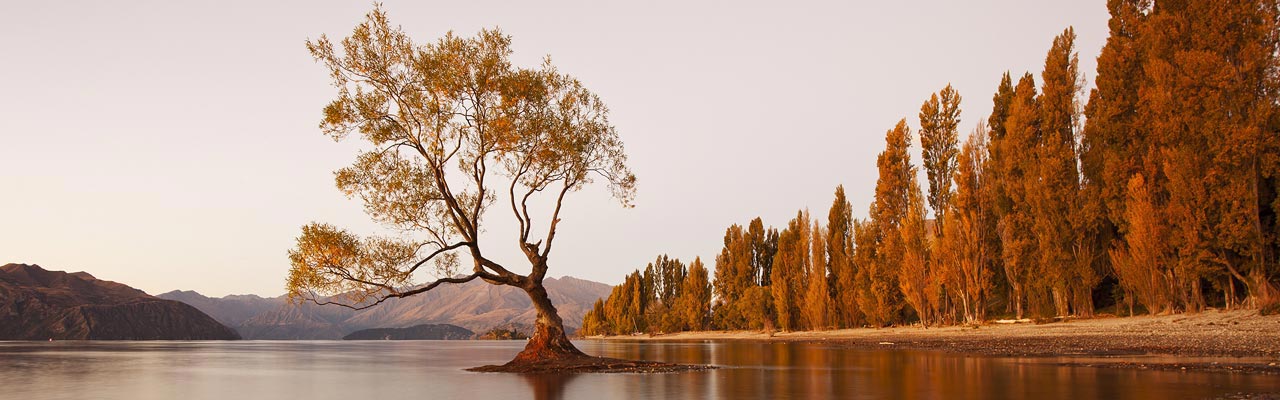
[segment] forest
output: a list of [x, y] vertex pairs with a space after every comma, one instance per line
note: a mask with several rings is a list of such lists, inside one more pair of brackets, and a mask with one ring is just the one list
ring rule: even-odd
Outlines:
[[[915, 130], [905, 117], [885, 133], [885, 148], [875, 160], [879, 175], [866, 219], [855, 219], [843, 187], [837, 186], [825, 220], [802, 209], [779, 230], [757, 219], [727, 227], [711, 274], [699, 257], [687, 264], [666, 254], [631, 274], [585, 316], [579, 336], [715, 329], [815, 330], [917, 324], [928, 326], [982, 323], [996, 318], [1033, 319], [1196, 312], [1211, 308], [1258, 308], [1271, 314], [1280, 310], [1280, 223], [1280, 195], [1280, 4], [1274, 1], [1109, 0], [1109, 37], [1099, 56], [1092, 88], [1086, 93], [1071, 27], [1052, 40], [1040, 75], [1004, 73], [992, 98], [993, 111], [960, 141], [961, 95], [949, 85], [923, 101]], [[911, 148], [917, 137], [922, 160], [913, 160]]]

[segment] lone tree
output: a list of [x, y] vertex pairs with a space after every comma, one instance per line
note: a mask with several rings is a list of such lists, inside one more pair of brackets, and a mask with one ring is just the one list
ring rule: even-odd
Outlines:
[[[291, 266], [287, 287], [291, 300], [366, 309], [393, 298], [410, 297], [449, 283], [458, 284], [480, 279], [491, 284], [515, 286], [527, 293], [537, 312], [536, 331], [524, 350], [506, 367], [554, 363], [580, 365], [601, 359], [587, 357], [567, 339], [561, 318], [543, 286], [565, 196], [596, 180], [605, 183], [624, 207], [630, 207], [635, 193], [635, 177], [628, 169], [622, 143], [608, 119], [608, 110], [600, 98], [572, 77], [558, 72], [548, 59], [537, 69], [518, 68], [510, 64], [510, 37], [497, 30], [483, 30], [474, 38], [447, 35], [432, 44], [417, 45], [398, 27], [391, 26], [382, 7], [375, 7], [348, 37], [336, 44], [324, 36], [306, 43], [311, 55], [328, 69], [338, 96], [324, 109], [323, 132], [338, 142], [357, 132], [368, 145], [352, 165], [336, 172], [336, 186], [350, 197], [360, 197], [370, 218], [403, 232], [396, 237], [359, 236], [328, 224], [313, 223], [303, 227], [295, 248], [289, 252]], [[487, 210], [499, 203], [513, 215], [519, 229], [514, 242], [528, 262], [529, 273], [521, 276], [490, 256], [481, 238]], [[415, 285], [413, 275], [433, 269], [438, 280]]]

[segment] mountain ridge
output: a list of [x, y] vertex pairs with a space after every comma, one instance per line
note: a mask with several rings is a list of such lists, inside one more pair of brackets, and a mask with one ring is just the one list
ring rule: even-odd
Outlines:
[[0, 340], [233, 340], [241, 338], [235, 331], [223, 325], [193, 306], [180, 302], [151, 296], [142, 291], [117, 282], [101, 280], [86, 272], [51, 271], [34, 264], [6, 264], [0, 267]]
[[[254, 295], [230, 295], [222, 297], [208, 297], [193, 291], [176, 290], [161, 294], [156, 297], [186, 302], [238, 331], [243, 338], [254, 340], [336, 340], [359, 330], [381, 328], [406, 328], [424, 324], [451, 324], [476, 332], [485, 332], [498, 326], [531, 326], [536, 314], [527, 296], [519, 288], [493, 285], [477, 280], [462, 284], [444, 285], [430, 291], [403, 299], [392, 299], [378, 306], [358, 311], [336, 306], [321, 306], [309, 303], [289, 305], [286, 296], [267, 298]], [[596, 300], [607, 296], [612, 286], [569, 276], [546, 278], [544, 283], [569, 331], [573, 331]]]

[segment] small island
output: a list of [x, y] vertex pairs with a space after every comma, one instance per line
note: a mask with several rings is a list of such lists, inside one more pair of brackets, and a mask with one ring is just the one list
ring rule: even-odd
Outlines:
[[423, 324], [404, 328], [377, 328], [360, 330], [344, 336], [341, 340], [468, 340], [474, 337], [475, 333], [464, 328], [448, 324]]

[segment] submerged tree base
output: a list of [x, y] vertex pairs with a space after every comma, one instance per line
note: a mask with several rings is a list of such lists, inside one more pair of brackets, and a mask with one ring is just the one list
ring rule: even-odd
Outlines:
[[601, 357], [579, 356], [541, 360], [532, 362], [517, 360], [501, 365], [490, 365], [466, 369], [467, 371], [478, 372], [528, 373], [667, 373], [716, 369], [709, 365], [693, 365], [677, 364], [649, 361], [635, 361]]

